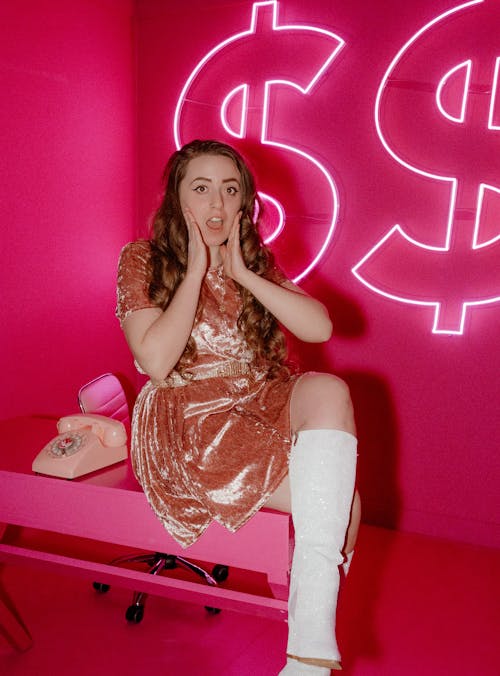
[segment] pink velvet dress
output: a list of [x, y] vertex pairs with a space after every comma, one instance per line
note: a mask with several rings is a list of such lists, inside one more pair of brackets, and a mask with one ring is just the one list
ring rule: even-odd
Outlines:
[[[287, 474], [291, 442], [289, 403], [296, 376], [289, 376], [286, 370], [271, 381], [267, 379], [265, 365], [257, 364], [254, 353], [248, 347], [236, 324], [241, 304], [240, 296], [233, 281], [225, 277], [221, 268], [208, 269], [202, 288], [202, 311], [195, 323], [192, 334], [198, 347], [196, 361], [183, 376], [174, 370], [161, 384], [146, 383], [137, 398], [132, 419], [131, 456], [134, 471], [153, 510], [169, 532], [185, 548], [197, 540], [213, 519], [232, 531], [237, 530], [262, 506]], [[125, 246], [121, 253], [118, 272], [117, 315], [121, 322], [135, 310], [155, 306], [148, 297], [150, 247], [147, 241], [141, 240]], [[276, 271], [276, 282], [285, 281]]]

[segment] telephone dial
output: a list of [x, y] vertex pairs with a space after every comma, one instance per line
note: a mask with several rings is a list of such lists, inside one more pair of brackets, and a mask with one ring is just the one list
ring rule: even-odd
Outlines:
[[96, 414], [74, 414], [60, 419], [57, 424], [58, 435], [47, 444], [38, 454], [32, 464], [32, 470], [37, 473], [71, 479], [90, 473], [121, 461], [127, 458], [127, 437], [125, 427], [120, 421]]

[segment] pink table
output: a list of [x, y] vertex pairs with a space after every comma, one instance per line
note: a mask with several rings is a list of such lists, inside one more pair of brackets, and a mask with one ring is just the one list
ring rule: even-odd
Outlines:
[[34, 474], [30, 467], [36, 454], [56, 433], [55, 420], [39, 417], [29, 417], [0, 421], [0, 524], [14, 525], [82, 538], [150, 551], [157, 551], [186, 556], [195, 560], [217, 563], [266, 574], [271, 593], [265, 594], [205, 585], [201, 582], [149, 575], [145, 573], [69, 555], [67, 545], [61, 554], [39, 546], [35, 549], [18, 544], [7, 537], [8, 527], [0, 541], [0, 560], [11, 563], [25, 563], [70, 572], [88, 579], [181, 600], [278, 618], [286, 620], [290, 547], [291, 518], [287, 515], [269, 510], [261, 511], [236, 533], [232, 534], [217, 523], [213, 523], [194, 546], [184, 550], [170, 537], [153, 513], [131, 471], [130, 464], [126, 461], [79, 479], [67, 480]]

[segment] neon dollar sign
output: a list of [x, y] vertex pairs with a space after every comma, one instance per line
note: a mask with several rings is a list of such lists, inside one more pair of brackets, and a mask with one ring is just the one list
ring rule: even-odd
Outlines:
[[266, 207], [262, 230], [265, 241], [271, 243], [279, 262], [289, 276], [299, 281], [317, 264], [331, 241], [338, 214], [338, 197], [334, 181], [322, 164], [309, 153], [286, 143], [287, 133], [286, 114], [302, 115], [307, 125], [307, 114], [299, 107], [285, 104], [309, 94], [345, 43], [330, 31], [308, 26], [278, 25], [278, 2], [253, 3], [249, 29], [228, 38], [213, 49], [203, 58], [190, 75], [178, 100], [174, 121], [174, 134], [177, 147], [194, 138], [216, 138], [227, 142], [238, 148], [249, 161], [256, 175], [261, 197]]
[[[372, 290], [395, 300], [434, 308], [433, 333], [462, 334], [468, 307], [500, 302], [500, 105], [499, 84], [500, 47], [500, 9], [497, 0], [473, 0], [451, 9], [427, 24], [406, 43], [393, 60], [380, 85], [375, 108], [377, 131], [384, 146], [394, 159], [439, 187], [439, 193], [432, 205], [441, 220], [425, 224], [416, 219], [408, 226], [419, 231], [413, 236], [398, 225], [391, 229], [352, 270], [358, 279]], [[426, 206], [416, 203], [416, 211]]]

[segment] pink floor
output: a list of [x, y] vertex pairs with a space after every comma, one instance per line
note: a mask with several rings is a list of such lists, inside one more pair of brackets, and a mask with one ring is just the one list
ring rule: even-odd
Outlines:
[[[348, 581], [343, 591], [339, 613], [339, 641], [342, 647], [345, 674], [360, 676], [432, 676], [464, 673], [476, 676], [498, 676], [500, 672], [500, 630], [499, 591], [500, 552], [492, 550], [363, 526]], [[16, 569], [9, 565], [2, 568], [1, 583], [15, 603], [34, 639], [31, 649], [17, 654], [0, 634], [0, 673], [14, 676], [37, 675], [121, 675], [156, 674], [182, 676], [276, 676], [282, 664], [286, 638], [286, 623], [226, 611], [212, 617], [197, 605], [172, 603], [169, 599], [149, 597], [143, 623], [129, 626], [123, 614], [130, 601], [130, 592], [114, 587], [105, 595], [97, 595], [85, 581], [23, 567]]]

